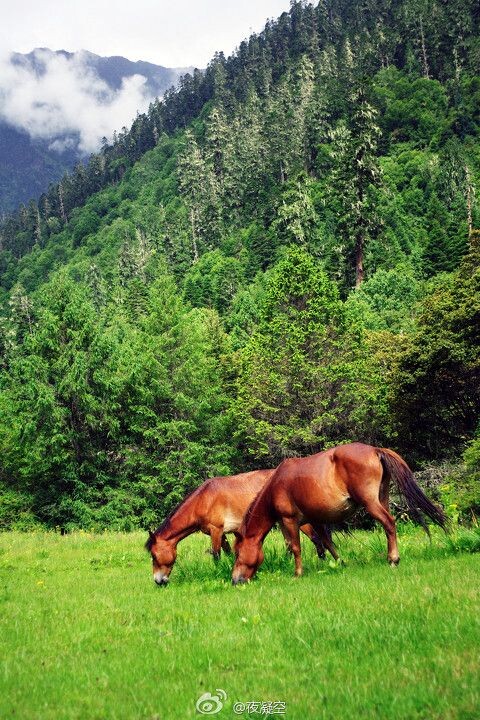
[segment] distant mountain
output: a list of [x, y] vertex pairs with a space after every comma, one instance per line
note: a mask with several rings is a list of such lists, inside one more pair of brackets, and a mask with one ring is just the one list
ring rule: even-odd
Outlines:
[[[151, 100], [162, 94], [193, 68], [169, 68], [142, 61], [134, 62], [120, 56], [103, 57], [84, 50], [74, 53], [63, 50], [53, 51], [47, 48], [38, 48], [27, 54], [12, 53], [7, 68], [2, 68], [0, 80], [0, 215], [37, 196], [47, 189], [49, 183], [56, 181], [77, 162], [98, 148], [99, 138], [95, 137], [95, 119], [99, 117], [98, 127], [104, 128], [106, 136], [132, 121], [136, 112], [145, 110]], [[16, 92], [20, 86], [26, 91], [27, 101], [22, 98], [20, 111]], [[58, 87], [58, 101], [62, 107], [57, 108], [57, 97], [46, 97], [52, 86]], [[90, 103], [93, 113], [83, 113]], [[49, 72], [53, 82], [47, 83]], [[142, 76], [144, 82], [133, 76]], [[78, 105], [77, 118], [74, 109]], [[68, 117], [69, 109], [74, 117]]]
[[49, 183], [58, 179], [62, 176], [63, 172], [74, 164], [77, 158], [76, 153], [71, 150], [61, 153], [49, 150], [48, 145], [45, 141], [32, 141], [27, 133], [16, 129], [4, 123], [0, 123], [0, 213], [13, 209], [20, 203], [38, 195], [47, 187]]
[[147, 81], [147, 86], [152, 96], [160, 96], [170, 87], [176, 84], [180, 76], [192, 71], [193, 67], [175, 68], [169, 68], [142, 61], [131, 61], [121, 56], [113, 56], [105, 57], [83, 50], [73, 53], [63, 50], [53, 51], [47, 48], [38, 48], [27, 54], [13, 53], [10, 59], [13, 63], [30, 69], [41, 76], [47, 69], [47, 62], [49, 58], [62, 56], [68, 60], [78, 60], [95, 72], [99, 78], [106, 82], [110, 88], [116, 90], [120, 89], [123, 78], [132, 76], [136, 74], [144, 76]]

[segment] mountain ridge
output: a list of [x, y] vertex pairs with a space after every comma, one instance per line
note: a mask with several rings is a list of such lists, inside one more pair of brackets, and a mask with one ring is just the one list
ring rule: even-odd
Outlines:
[[[65, 171], [73, 169], [75, 163], [85, 159], [89, 153], [80, 151], [78, 133], [57, 131], [48, 138], [32, 136], [28, 129], [19, 127], [11, 117], [8, 121], [3, 117], [0, 121], [0, 214], [12, 210], [22, 202], [26, 203], [46, 189], [50, 182], [58, 181]], [[105, 84], [104, 93], [120, 93], [124, 79], [139, 75], [146, 78], [145, 91], [152, 101], [177, 83], [181, 76], [193, 68], [169, 68], [142, 61], [132, 61], [121, 56], [104, 57], [85, 50], [70, 52], [63, 50], [53, 51], [48, 48], [36, 48], [29, 53], [11, 53], [10, 58], [12, 65], [40, 80], [44, 76], [51, 61], [60, 57], [71, 63], [77, 63]]]
[[[81, 49], [77, 51], [67, 51], [63, 49], [55, 50], [44, 47], [38, 47], [27, 53], [12, 52], [11, 57], [16, 63], [22, 65], [26, 63], [35, 68], [37, 67], [36, 57], [38, 53], [45, 53], [50, 56], [61, 56], [67, 59], [82, 58], [89, 60], [89, 64], [97, 70], [100, 77], [117, 89], [121, 86], [121, 78], [135, 74], [145, 75], [150, 84], [152, 94], [161, 95], [170, 86], [175, 84], [181, 75], [194, 71], [193, 66], [179, 67], [169, 67], [141, 60], [133, 60], [119, 55], [103, 56], [85, 49]], [[114, 66], [113, 73], [110, 67]]]

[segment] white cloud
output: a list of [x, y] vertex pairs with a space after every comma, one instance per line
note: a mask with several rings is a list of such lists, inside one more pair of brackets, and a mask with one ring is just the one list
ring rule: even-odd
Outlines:
[[73, 141], [65, 136], [78, 135], [78, 150], [84, 154], [97, 151], [104, 136], [110, 139], [114, 131], [131, 124], [137, 113], [145, 110], [152, 99], [146, 88], [146, 80], [141, 74], [124, 78], [120, 89], [113, 90], [87, 65], [83, 54], [79, 53], [70, 58], [37, 49], [35, 53], [37, 62], [45, 64], [45, 73], [37, 73], [31, 65], [12, 63], [10, 55], [0, 59], [0, 118], [12, 125], [27, 132], [31, 137], [51, 140], [50, 147], [60, 151]]

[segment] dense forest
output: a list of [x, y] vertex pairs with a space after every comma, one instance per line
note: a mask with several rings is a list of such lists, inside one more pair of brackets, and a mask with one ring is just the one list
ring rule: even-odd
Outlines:
[[323, 1], [316, 6], [301, 1], [242, 44], [229, 59], [218, 53], [205, 71], [191, 74], [82, 166], [5, 220], [0, 228], [0, 527], [132, 528], [156, 523], [190, 490], [210, 475], [276, 465], [285, 456], [308, 454], [353, 439], [396, 448], [415, 469], [438, 479], [437, 489], [453, 514], [470, 521], [480, 509], [480, 205], [480, 45], [478, 4], [470, 0]]

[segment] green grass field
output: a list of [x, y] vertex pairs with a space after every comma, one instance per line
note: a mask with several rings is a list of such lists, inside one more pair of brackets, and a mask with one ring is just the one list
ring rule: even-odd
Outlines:
[[304, 544], [305, 574], [300, 580], [292, 577], [293, 559], [286, 555], [279, 535], [273, 532], [266, 541], [266, 560], [257, 581], [234, 589], [229, 583], [231, 559], [223, 558], [215, 568], [205, 550], [209, 544], [204, 536], [193, 536], [182, 543], [169, 588], [156, 588], [151, 579], [150, 559], [143, 549], [144, 535], [136, 534], [0, 534], [0, 718], [30, 720], [168, 720], [201, 717], [194, 705], [201, 694], [222, 689], [229, 696], [215, 718], [262, 717], [249, 705], [242, 714], [234, 714], [234, 703], [286, 702], [285, 718], [302, 719], [478, 719], [480, 715], [479, 652], [480, 644], [479, 609], [480, 532], [460, 530], [451, 538], [435, 532], [431, 545], [420, 531], [405, 528], [400, 535], [401, 566], [394, 570], [385, 563], [386, 545], [382, 532], [358, 532], [351, 536], [336, 536], [345, 566], [317, 560], [310, 545]]

